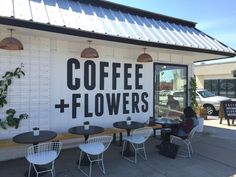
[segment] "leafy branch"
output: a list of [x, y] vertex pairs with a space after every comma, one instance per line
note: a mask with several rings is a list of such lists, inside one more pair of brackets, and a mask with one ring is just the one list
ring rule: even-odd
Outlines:
[[2, 75], [2, 80], [0, 80], [0, 107], [5, 107], [3, 106], [7, 104], [7, 99], [6, 101], [7, 96], [7, 92], [9, 87], [12, 83], [12, 79], [15, 78], [22, 78], [20, 77], [25, 75], [25, 74], [22, 70], [22, 68], [23, 66], [16, 68], [14, 72], [7, 71], [3, 77]]
[[[3, 106], [7, 104], [7, 95], [9, 86], [12, 84], [12, 80], [15, 78], [19, 78], [18, 79], [25, 75], [26, 74], [22, 71], [23, 65], [20, 67], [16, 68], [14, 72], [7, 71], [3, 77], [2, 75], [2, 80], [0, 80], [0, 107], [5, 107]], [[6, 110], [6, 115], [7, 113], [6, 120], [4, 120], [0, 119], [0, 127], [4, 129], [7, 129], [6, 125], [17, 128], [19, 127], [19, 124], [21, 120], [26, 119], [28, 118], [28, 114], [20, 114], [19, 117], [16, 117], [15, 115], [16, 111], [14, 109], [10, 108], [11, 109]]]
[[198, 104], [196, 100], [196, 96], [197, 96], [196, 92], [197, 88], [196, 78], [195, 74], [192, 78], [191, 76], [190, 84], [191, 88], [190, 86], [190, 92], [191, 106], [193, 108], [197, 108], [198, 106]]

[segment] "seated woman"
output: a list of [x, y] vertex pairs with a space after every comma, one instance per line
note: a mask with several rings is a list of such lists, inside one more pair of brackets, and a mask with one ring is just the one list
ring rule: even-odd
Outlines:
[[187, 107], [184, 109], [184, 113], [183, 120], [178, 126], [172, 128], [172, 133], [170, 133], [176, 136], [183, 137], [187, 137], [190, 132], [194, 127], [198, 125], [198, 120], [196, 114], [192, 108], [191, 107]]

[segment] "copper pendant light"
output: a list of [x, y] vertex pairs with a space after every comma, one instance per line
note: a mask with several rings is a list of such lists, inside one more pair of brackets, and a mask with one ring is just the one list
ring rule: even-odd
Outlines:
[[149, 54], [145, 53], [146, 48], [142, 48], [144, 49], [144, 53], [139, 55], [137, 59], [137, 62], [141, 62], [144, 63], [148, 62], [152, 62], [153, 60], [151, 56]]
[[10, 37], [5, 38], [1, 40], [0, 45], [0, 49], [11, 50], [23, 50], [23, 46], [21, 42], [17, 39], [13, 37], [12, 36], [12, 31], [15, 29], [7, 29], [10, 30], [10, 35], [11, 33]]
[[90, 43], [93, 41], [89, 40], [88, 43], [89, 41], [89, 47], [84, 49], [81, 53], [81, 57], [84, 58], [98, 58], [99, 56], [99, 55], [96, 49], [90, 47]]

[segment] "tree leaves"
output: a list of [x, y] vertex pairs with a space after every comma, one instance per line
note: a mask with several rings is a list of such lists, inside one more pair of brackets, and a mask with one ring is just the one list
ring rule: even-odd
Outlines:
[[6, 124], [11, 127], [15, 127], [17, 129], [19, 126], [19, 124], [22, 119], [26, 119], [28, 118], [28, 114], [24, 113], [25, 114], [20, 114], [19, 117], [15, 117], [15, 115], [16, 111], [13, 109], [11, 108], [7, 110], [6, 113], [7, 115], [5, 124]]
[[25, 74], [22, 70], [22, 67], [17, 67], [14, 72], [7, 71], [3, 77], [2, 75], [3, 80], [0, 80], [0, 107], [2, 107], [6, 104], [7, 104], [6, 98], [8, 89], [9, 87], [12, 83], [13, 78], [22, 78], [20, 77], [25, 76]]
[[29, 118], [28, 117], [28, 114], [24, 113], [25, 114], [20, 114], [19, 117], [20, 120], [25, 119]]
[[197, 88], [196, 78], [195, 74], [192, 78], [191, 76], [190, 83], [190, 92], [191, 106], [192, 107], [195, 109], [198, 105], [197, 101], [196, 100], [196, 94], [197, 96], [196, 92]]
[[[14, 72], [7, 71], [3, 77], [2, 75], [3, 80], [0, 80], [0, 107], [5, 107], [3, 106], [7, 104], [7, 100], [6, 100], [9, 86], [12, 84], [12, 80], [15, 78], [20, 78], [23, 76], [25, 76], [25, 74], [22, 70], [23, 65], [22, 67], [20, 67], [16, 68]], [[16, 112], [15, 109], [9, 108], [11, 109], [6, 110], [6, 112], [7, 116], [5, 121], [2, 121], [0, 118], [0, 127], [4, 129], [8, 128], [5, 126], [8, 125], [8, 126], [18, 128], [19, 124], [22, 119], [26, 119], [28, 118], [28, 114], [24, 113], [25, 114], [20, 114], [19, 117], [15, 117]]]

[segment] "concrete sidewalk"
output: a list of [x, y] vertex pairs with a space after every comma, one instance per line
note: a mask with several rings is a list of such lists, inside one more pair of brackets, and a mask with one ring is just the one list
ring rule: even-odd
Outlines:
[[[151, 177], [227, 177], [236, 176], [236, 130], [218, 127], [214, 127], [205, 125], [212, 120], [207, 120], [205, 124], [204, 131], [203, 133], [197, 133], [193, 140], [192, 144], [194, 149], [194, 153], [192, 158], [177, 157], [176, 159], [170, 159], [159, 154], [155, 146], [160, 143], [160, 139], [157, 137], [151, 137], [146, 144], [146, 149], [148, 158], [147, 162], [140, 158], [138, 158], [137, 164], [133, 164], [126, 160], [121, 158], [120, 154], [121, 148], [118, 144], [112, 144], [105, 154], [104, 159], [106, 175], [103, 175], [100, 171], [97, 165], [93, 165], [92, 176], [96, 177], [98, 176], [121, 177], [144, 177], [142, 176]], [[56, 162], [56, 169], [57, 177], [78, 177], [83, 176], [81, 172], [77, 170], [76, 162], [79, 156], [79, 152], [78, 148], [73, 148], [71, 149], [67, 149], [62, 151], [59, 158]], [[23, 158], [13, 160], [0, 162], [0, 177], [22, 177], [25, 171], [28, 167], [28, 162]], [[48, 173], [45, 177], [50, 176]], [[219, 132], [221, 133], [214, 133]]]

